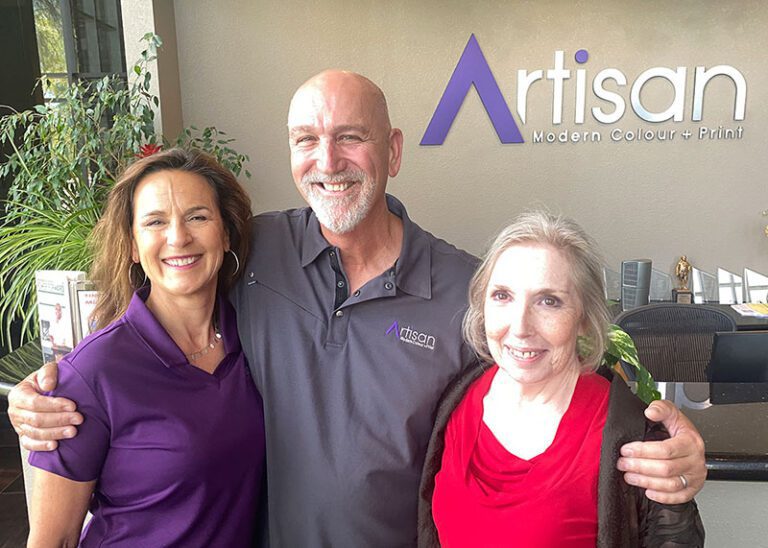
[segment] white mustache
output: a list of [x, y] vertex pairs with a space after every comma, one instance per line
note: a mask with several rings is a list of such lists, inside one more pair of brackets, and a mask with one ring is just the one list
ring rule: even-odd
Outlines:
[[361, 170], [347, 170], [332, 175], [328, 175], [317, 172], [312, 172], [305, 174], [302, 178], [302, 184], [330, 184], [349, 183], [359, 181], [364, 182], [366, 178], [365, 172]]

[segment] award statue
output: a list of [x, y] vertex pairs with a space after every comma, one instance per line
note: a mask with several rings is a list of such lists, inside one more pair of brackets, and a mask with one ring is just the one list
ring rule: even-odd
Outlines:
[[688, 287], [688, 282], [692, 267], [684, 254], [675, 266], [675, 275], [679, 281], [680, 287], [676, 289], [673, 289], [672, 296], [673, 302], [684, 304], [693, 304], [693, 296], [692, 292]]

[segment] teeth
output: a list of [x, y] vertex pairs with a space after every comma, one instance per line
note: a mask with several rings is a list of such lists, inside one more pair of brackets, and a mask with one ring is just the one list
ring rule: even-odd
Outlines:
[[181, 266], [185, 266], [193, 263], [197, 261], [197, 257], [185, 257], [187, 258], [169, 259], [164, 260], [164, 262], [172, 266], [180, 267]]
[[512, 349], [511, 352], [514, 357], [522, 359], [529, 359], [537, 356], [540, 352], [530, 351], [523, 351]]
[[338, 183], [334, 184], [330, 183], [323, 183], [323, 188], [328, 191], [335, 192], [340, 192], [350, 187], [352, 183]]

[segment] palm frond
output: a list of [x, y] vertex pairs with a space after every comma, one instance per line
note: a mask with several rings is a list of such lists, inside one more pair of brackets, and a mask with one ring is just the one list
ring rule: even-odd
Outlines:
[[0, 358], [0, 382], [6, 383], [15, 384], [22, 380], [28, 375], [40, 367], [43, 362], [41, 350], [41, 346], [39, 340], [35, 340], [25, 344], [15, 351], [7, 355]]
[[99, 217], [99, 208], [87, 202], [74, 211], [66, 212], [56, 208], [49, 198], [40, 193], [36, 193], [36, 199], [31, 206], [19, 201], [11, 202], [15, 209], [24, 213], [24, 223], [16, 223], [6, 220], [0, 227], [0, 316], [2, 320], [0, 327], [0, 340], [11, 346], [11, 324], [16, 321], [22, 321], [22, 340], [28, 340], [36, 336], [38, 331], [37, 310], [35, 298], [35, 271], [60, 269], [71, 270], [89, 270], [92, 260], [88, 245], [88, 238]]

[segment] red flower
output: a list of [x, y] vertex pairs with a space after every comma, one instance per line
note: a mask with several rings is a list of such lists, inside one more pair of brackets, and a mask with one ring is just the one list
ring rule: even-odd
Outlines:
[[140, 151], [136, 156], [139, 158], [145, 158], [154, 154], [162, 150], [162, 146], [160, 145], [150, 143], [140, 146]]

